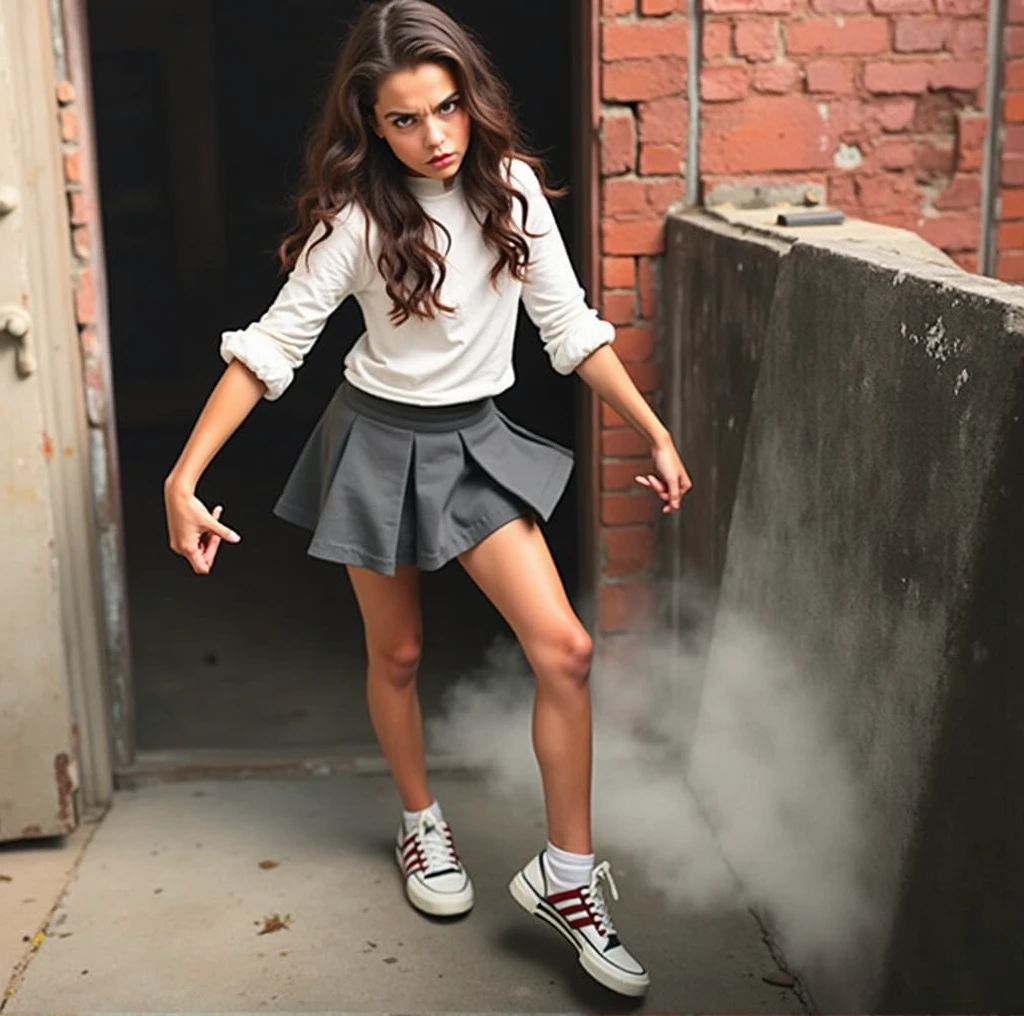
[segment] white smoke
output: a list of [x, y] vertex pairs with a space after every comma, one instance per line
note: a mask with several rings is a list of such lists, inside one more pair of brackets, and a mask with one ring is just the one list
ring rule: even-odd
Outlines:
[[[849, 980], [848, 971], [873, 937], [875, 918], [863, 885], [866, 833], [855, 781], [823, 689], [780, 642], [748, 619], [720, 611], [713, 621], [692, 592], [684, 594], [695, 626], [685, 641], [661, 631], [604, 642], [592, 675], [595, 720], [594, 833], [597, 847], [627, 853], [673, 906], [704, 911], [745, 905], [766, 918], [792, 969], [813, 965], [833, 982]], [[482, 672], [465, 679], [451, 691], [446, 715], [428, 726], [428, 736], [458, 758], [482, 769], [500, 792], [540, 794], [540, 783], [530, 741], [533, 682], [518, 647], [504, 642], [493, 647]]]

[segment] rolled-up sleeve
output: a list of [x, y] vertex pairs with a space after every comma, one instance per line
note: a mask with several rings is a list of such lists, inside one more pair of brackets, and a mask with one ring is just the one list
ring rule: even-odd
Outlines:
[[615, 341], [615, 329], [612, 324], [600, 318], [597, 311], [589, 306], [570, 259], [549, 202], [541, 190], [536, 174], [526, 163], [515, 162], [512, 176], [527, 197], [529, 206], [526, 228], [529, 233], [530, 261], [522, 293], [522, 300], [529, 316], [540, 332], [541, 339], [555, 371], [565, 375], [572, 373], [588, 356], [601, 346]]
[[331, 235], [312, 250], [307, 260], [307, 250], [324, 232], [323, 225], [316, 228], [293, 269], [273, 302], [260, 319], [243, 329], [223, 332], [219, 351], [226, 364], [236, 359], [246, 365], [266, 386], [265, 398], [272, 401], [280, 397], [293, 380], [294, 374], [319, 337], [329, 316], [359, 286], [365, 259], [362, 255], [362, 235], [351, 214], [336, 220]]

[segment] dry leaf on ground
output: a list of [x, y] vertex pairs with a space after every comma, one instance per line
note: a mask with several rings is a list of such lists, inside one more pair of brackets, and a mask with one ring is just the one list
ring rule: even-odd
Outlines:
[[290, 914], [282, 916], [275, 914], [265, 918], [262, 929], [257, 933], [260, 935], [268, 934], [282, 930], [288, 930], [292, 919]]

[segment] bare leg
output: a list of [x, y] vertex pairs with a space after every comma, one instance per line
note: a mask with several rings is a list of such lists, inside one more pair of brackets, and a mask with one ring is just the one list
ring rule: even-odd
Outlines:
[[350, 566], [348, 570], [363, 619], [368, 660], [367, 695], [370, 717], [406, 811], [419, 811], [429, 807], [433, 799], [427, 784], [421, 713], [416, 684], [422, 644], [422, 621], [420, 607], [418, 570], [412, 566], [399, 567], [395, 576], [383, 576], [371, 570]]
[[460, 557], [459, 562], [504, 617], [519, 640], [536, 677], [537, 685], [533, 716], [533, 744], [542, 775], [549, 837], [554, 845], [574, 853], [591, 853], [590, 803], [592, 752], [591, 709], [589, 678], [593, 642], [573, 610], [540, 528], [532, 521], [521, 518], [506, 525]]

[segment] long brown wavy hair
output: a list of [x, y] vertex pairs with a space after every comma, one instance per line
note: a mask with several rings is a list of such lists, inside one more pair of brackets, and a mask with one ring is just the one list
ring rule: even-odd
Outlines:
[[527, 240], [513, 220], [513, 201], [520, 204], [524, 224], [528, 210], [528, 199], [510, 183], [506, 170], [509, 158], [522, 159], [536, 171], [545, 195], [553, 198], [565, 192], [548, 187], [541, 161], [527, 152], [510, 107], [508, 91], [494, 71], [480, 46], [461, 25], [427, 0], [379, 0], [365, 9], [350, 31], [340, 56], [323, 112], [308, 146], [305, 177], [296, 199], [297, 222], [278, 250], [283, 269], [292, 269], [318, 223], [326, 228], [310, 250], [332, 233], [332, 220], [354, 201], [367, 213], [367, 250], [370, 222], [376, 223], [382, 242], [377, 264], [393, 304], [391, 320], [398, 325], [413, 317], [430, 318], [440, 311], [453, 311], [439, 300], [446, 273], [444, 255], [429, 244], [427, 238], [439, 224], [428, 216], [406, 185], [407, 170], [371, 126], [378, 87], [388, 75], [427, 63], [441, 64], [451, 72], [471, 122], [470, 142], [459, 171], [466, 200], [480, 223], [485, 244], [496, 254], [490, 276], [493, 285], [505, 270], [524, 281], [530, 255]]

